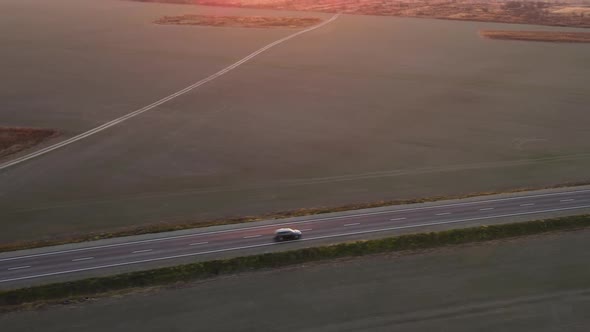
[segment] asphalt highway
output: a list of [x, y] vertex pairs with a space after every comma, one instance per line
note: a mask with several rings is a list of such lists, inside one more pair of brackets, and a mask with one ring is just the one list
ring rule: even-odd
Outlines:
[[590, 272], [589, 229], [576, 232], [528, 237], [522, 239], [436, 250], [410, 255], [381, 255], [249, 273], [202, 282], [187, 283], [179, 287], [95, 299], [81, 303], [45, 307], [41, 310], [25, 310], [0, 315], [0, 324], [3, 332], [28, 332], [32, 331], [55, 332], [79, 331], [90, 332], [145, 332], [201, 330], [223, 332], [267, 331], [330, 332], [355, 331], [378, 332], [413, 332], [430, 331], [477, 332], [518, 331], [553, 332], [558, 331], [587, 332], [590, 325]]
[[[291, 249], [301, 245], [311, 246], [323, 243], [328, 239], [338, 241], [364, 238], [410, 231], [416, 232], [438, 226], [447, 229], [474, 224], [493, 224], [510, 217], [538, 218], [556, 213], [565, 214], [577, 214], [590, 210], [590, 189], [580, 188], [555, 191], [528, 192], [515, 195], [440, 202], [434, 205], [420, 204], [363, 210], [342, 215], [315, 216], [236, 225], [226, 229], [217, 227], [197, 229], [182, 233], [161, 233], [152, 238], [140, 237], [130, 237], [118, 242], [89, 242], [72, 246], [49, 247], [26, 251], [5, 253], [0, 255], [0, 289], [52, 281], [65, 275], [69, 281], [73, 278], [88, 276], [87, 273], [117, 271], [117, 268], [131, 266], [135, 269], [148, 268], [159, 262], [170, 264], [196, 258], [207, 259], [247, 254], [249, 249], [260, 248], [265, 252]], [[273, 242], [273, 233], [279, 227], [291, 227], [303, 231], [303, 240], [277, 243]]]

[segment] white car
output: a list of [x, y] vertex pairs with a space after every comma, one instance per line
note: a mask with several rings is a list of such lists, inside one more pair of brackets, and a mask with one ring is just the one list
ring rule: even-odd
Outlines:
[[302, 232], [298, 230], [290, 228], [282, 228], [275, 231], [275, 235], [274, 237], [275, 241], [293, 240], [297, 240], [301, 238], [302, 236]]

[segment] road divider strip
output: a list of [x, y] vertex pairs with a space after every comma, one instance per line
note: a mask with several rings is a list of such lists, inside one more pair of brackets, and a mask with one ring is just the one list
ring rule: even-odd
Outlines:
[[212, 277], [219, 275], [268, 268], [274, 268], [316, 261], [345, 257], [409, 250], [426, 249], [445, 246], [487, 241], [514, 237], [585, 228], [590, 227], [590, 215], [575, 216], [525, 222], [457, 229], [438, 232], [420, 233], [367, 241], [359, 241], [330, 245], [217, 260], [199, 262], [183, 265], [96, 278], [4, 291], [0, 292], [0, 307], [4, 310], [13, 310], [20, 305], [31, 302], [62, 300], [66, 298], [75, 299], [139, 287], [163, 285]]

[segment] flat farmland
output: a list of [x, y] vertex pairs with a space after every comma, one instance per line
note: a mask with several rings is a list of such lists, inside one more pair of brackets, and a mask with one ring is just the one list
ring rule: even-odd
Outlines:
[[[0, 172], [0, 243], [114, 230], [161, 222], [179, 223], [313, 207], [442, 195], [455, 195], [589, 180], [590, 134], [589, 46], [486, 40], [477, 35], [479, 30], [507, 30], [505, 24], [344, 15], [335, 22], [273, 48], [221, 78], [117, 126], [39, 158]], [[118, 1], [63, 0], [54, 2], [9, 0], [3, 4], [0, 42], [11, 46], [0, 54], [3, 63], [0, 116], [0, 126], [56, 128], [67, 136], [75, 135], [149, 104], [210, 75], [270, 43], [294, 32], [290, 29], [250, 29], [154, 25], [150, 22], [167, 15], [201, 14], [206, 15], [298, 16], [328, 18], [329, 14], [137, 3]], [[50, 13], [58, 7], [69, 9], [67, 17], [58, 18]], [[543, 27], [543, 31], [582, 31], [577, 29]], [[541, 27], [510, 25], [519, 30], [535, 30]]]
[[174, 331], [191, 331], [198, 329], [217, 331], [308, 331], [329, 332], [352, 331], [534, 331], [544, 332], [561, 331], [586, 332], [590, 323], [590, 289], [588, 283], [590, 273], [588, 244], [590, 231], [579, 231], [444, 249], [409, 255], [384, 255], [308, 264], [288, 268], [233, 275], [182, 285], [172, 289], [148, 290], [135, 294], [90, 300], [86, 302], [0, 315], [0, 322], [5, 332], [46, 331], [113, 331], [136, 332], [169, 330]]
[[250, 8], [311, 11], [353, 14], [445, 19], [505, 23], [534, 24], [555, 26], [590, 27], [590, 0], [565, 0], [557, 2], [549, 2], [530, 0], [515, 1], [511, 0], [381, 0], [132, 0], [144, 2], [177, 3]]

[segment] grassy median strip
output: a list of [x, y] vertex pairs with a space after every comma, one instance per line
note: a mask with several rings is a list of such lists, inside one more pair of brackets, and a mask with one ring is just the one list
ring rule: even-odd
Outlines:
[[462, 244], [479, 242], [559, 231], [585, 228], [590, 226], [590, 215], [575, 216], [516, 223], [449, 230], [445, 231], [413, 234], [374, 240], [360, 241], [288, 251], [193, 263], [184, 265], [122, 274], [112, 276], [79, 280], [0, 292], [0, 307], [7, 309], [27, 303], [34, 302], [81, 298], [109, 292], [140, 287], [164, 285], [201, 279], [227, 274], [269, 268], [274, 268], [322, 260], [408, 250], [425, 249]]

